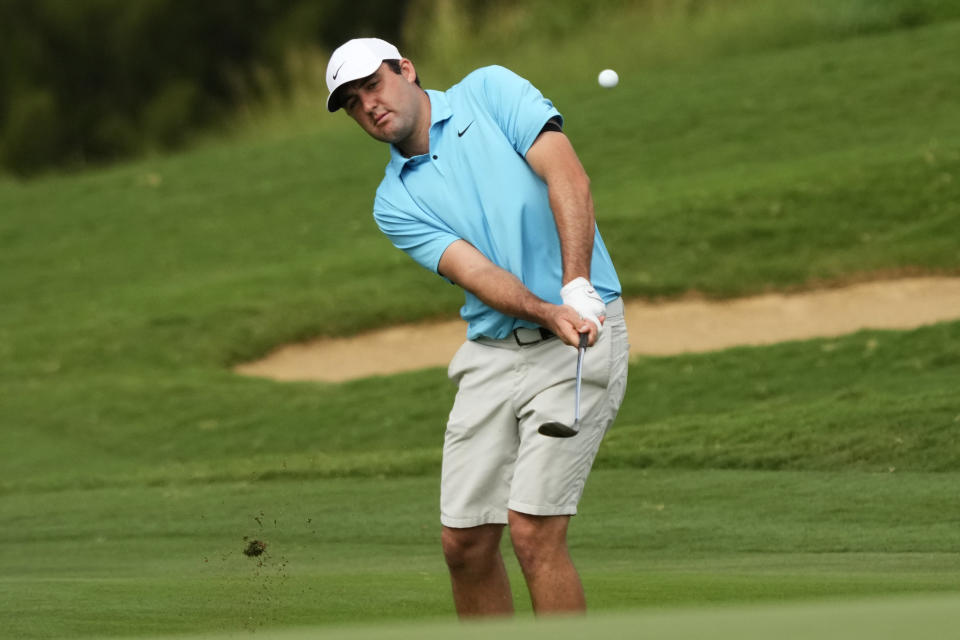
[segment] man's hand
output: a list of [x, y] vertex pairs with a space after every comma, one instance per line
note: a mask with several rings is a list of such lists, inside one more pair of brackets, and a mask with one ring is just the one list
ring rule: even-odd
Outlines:
[[581, 318], [578, 312], [568, 305], [550, 305], [549, 313], [541, 323], [546, 326], [565, 343], [575, 347], [579, 346], [579, 334], [588, 334], [588, 346], [592, 346], [596, 341], [599, 335], [599, 327], [605, 318], [601, 316], [598, 319], [600, 324]]
[[561, 288], [561, 297], [564, 305], [571, 307], [585, 320], [591, 321], [596, 326], [597, 336], [600, 333], [605, 316], [605, 304], [587, 279], [579, 277], [572, 280]]

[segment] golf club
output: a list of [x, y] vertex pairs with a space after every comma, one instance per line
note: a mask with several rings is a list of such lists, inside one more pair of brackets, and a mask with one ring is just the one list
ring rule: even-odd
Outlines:
[[542, 424], [537, 431], [543, 435], [552, 437], [565, 438], [574, 436], [579, 433], [580, 406], [582, 371], [582, 364], [586, 349], [589, 335], [585, 333], [581, 333], [579, 340], [578, 356], [576, 372], [575, 397], [575, 408], [574, 421], [572, 426], [568, 426], [559, 422], [553, 421]]

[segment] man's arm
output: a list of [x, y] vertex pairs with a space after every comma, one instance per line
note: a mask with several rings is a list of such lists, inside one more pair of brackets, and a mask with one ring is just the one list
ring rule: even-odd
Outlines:
[[541, 133], [526, 154], [526, 161], [547, 185], [550, 205], [553, 212], [561, 244], [563, 274], [562, 285], [580, 276], [589, 281], [595, 229], [594, 207], [590, 187], [590, 181], [569, 140], [562, 132], [546, 131]]
[[564, 304], [572, 306], [581, 316], [595, 322], [598, 329], [605, 319], [605, 305], [590, 283], [590, 274], [595, 232], [595, 217], [589, 179], [568, 138], [560, 131], [545, 128], [527, 152], [526, 160], [530, 166], [547, 184], [549, 200], [560, 240], [562, 261], [562, 285], [561, 294]]
[[472, 245], [463, 240], [457, 240], [446, 249], [439, 262], [438, 271], [443, 276], [472, 293], [489, 306], [509, 316], [528, 320], [551, 330], [566, 343], [574, 346], [578, 345], [579, 333], [590, 333], [589, 344], [593, 345], [597, 336], [597, 327], [592, 322], [583, 320], [573, 308], [565, 305], [555, 305], [542, 300], [526, 288], [519, 279], [509, 272], [497, 266]]

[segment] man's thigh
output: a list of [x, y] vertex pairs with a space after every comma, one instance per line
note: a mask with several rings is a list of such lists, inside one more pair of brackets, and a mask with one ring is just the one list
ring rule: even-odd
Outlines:
[[520, 442], [511, 485], [509, 508], [530, 515], [574, 515], [600, 443], [617, 414], [625, 391], [629, 357], [629, 346], [621, 304], [613, 309], [596, 344], [586, 350], [583, 362], [579, 433], [571, 438], [556, 438], [544, 436], [537, 431], [540, 425], [554, 420], [568, 425], [574, 422], [575, 381], [577, 350], [568, 346], [544, 353], [537, 364], [541, 374], [528, 377], [529, 387], [519, 417], [518, 431]]
[[490, 524], [506, 524], [510, 484], [519, 441], [513, 395], [516, 383], [514, 366], [516, 351], [468, 341], [458, 351], [451, 362], [448, 373], [458, 385], [458, 392], [448, 420], [444, 443], [441, 483], [441, 521], [444, 526], [462, 528]]
[[617, 412], [625, 389], [629, 349], [621, 302], [608, 307], [609, 314], [599, 341], [586, 351], [583, 367], [580, 434], [560, 440], [537, 433], [538, 426], [548, 421], [573, 422], [577, 350], [555, 338], [524, 347], [510, 341], [466, 342], [450, 363], [449, 374], [459, 387], [445, 435], [441, 489], [441, 521], [447, 527], [470, 527], [491, 523], [506, 524], [508, 509], [532, 515], [574, 515], [599, 444]]

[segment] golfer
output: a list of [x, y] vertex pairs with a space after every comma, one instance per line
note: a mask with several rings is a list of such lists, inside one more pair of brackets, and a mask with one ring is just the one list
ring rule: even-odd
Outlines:
[[[527, 81], [505, 68], [493, 66], [476, 70], [446, 92], [422, 89], [414, 64], [383, 39], [352, 39], [333, 52], [326, 71], [329, 112], [343, 108], [369, 135], [390, 145], [390, 158], [374, 201], [374, 220], [392, 243], [424, 267], [465, 290], [461, 317], [468, 323], [467, 340], [450, 362], [449, 377], [459, 386], [444, 439], [441, 487], [442, 546], [451, 577], [454, 602], [460, 617], [512, 614], [512, 596], [499, 545], [506, 524], [537, 614], [585, 611], [584, 591], [565, 542], [570, 516], [574, 515], [601, 439], [617, 413], [626, 387], [628, 347], [619, 280], [596, 226], [588, 178], [564, 132], [561, 114]], [[571, 438], [553, 438], [537, 432], [547, 422], [573, 423], [577, 349], [580, 333], [589, 335], [583, 366], [580, 433]]]

